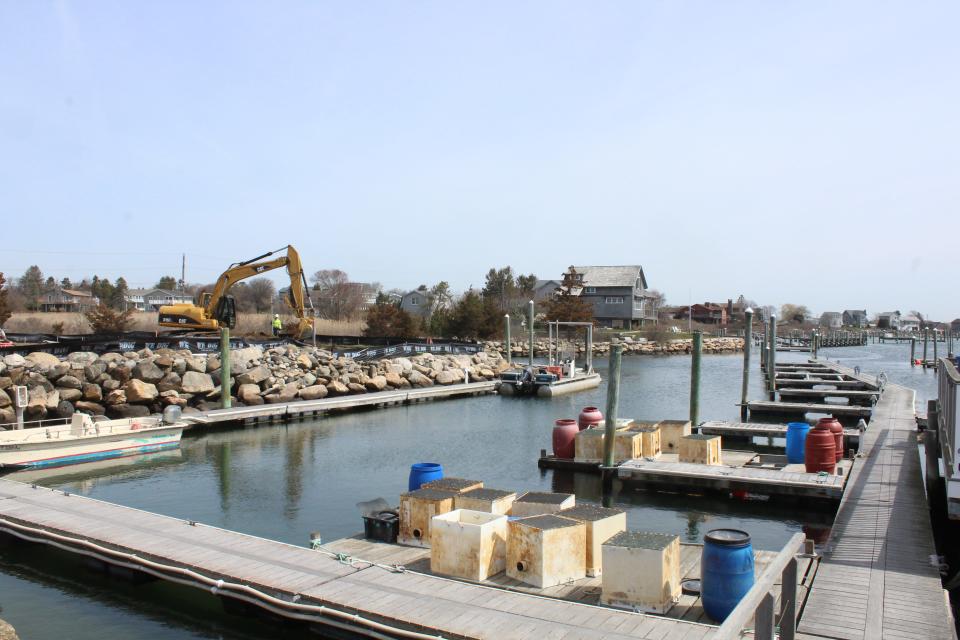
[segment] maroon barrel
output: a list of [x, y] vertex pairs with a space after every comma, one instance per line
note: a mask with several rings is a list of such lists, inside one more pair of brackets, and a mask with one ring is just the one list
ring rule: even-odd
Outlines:
[[823, 423], [830, 429], [835, 439], [835, 459], [837, 463], [844, 458], [844, 451], [843, 428], [840, 422], [834, 417], [820, 419], [818, 423]]
[[566, 459], [573, 459], [575, 455], [575, 438], [579, 430], [576, 420], [568, 419], [559, 419], [555, 421], [552, 435], [553, 451], [555, 457]]
[[598, 425], [603, 419], [603, 413], [596, 407], [590, 406], [583, 408], [578, 418], [578, 424], [580, 431]]
[[821, 421], [808, 432], [805, 445], [805, 468], [808, 473], [817, 473], [822, 471], [833, 474], [836, 466], [836, 439], [828, 424]]

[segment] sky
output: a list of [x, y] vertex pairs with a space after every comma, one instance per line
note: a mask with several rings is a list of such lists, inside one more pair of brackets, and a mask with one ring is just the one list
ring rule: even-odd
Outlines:
[[641, 264], [650, 286], [665, 293], [668, 305], [745, 296], [764, 304], [803, 303], [813, 310], [917, 310], [938, 321], [960, 316], [960, 297], [955, 295], [960, 199], [960, 4], [953, 2], [668, 1], [526, 2], [23, 2], [0, 0], [0, 270], [16, 277], [33, 263], [54, 277], [124, 276], [132, 286], [151, 286], [163, 274], [177, 275], [185, 253], [188, 282], [212, 282], [228, 265], [292, 243], [299, 250], [307, 272], [338, 267], [356, 279], [406, 289], [446, 279], [456, 291], [482, 286], [487, 269], [511, 265], [515, 271], [556, 279], [570, 264]]

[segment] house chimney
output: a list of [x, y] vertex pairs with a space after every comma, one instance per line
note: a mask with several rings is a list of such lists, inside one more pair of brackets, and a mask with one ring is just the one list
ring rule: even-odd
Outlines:
[[732, 321], [733, 317], [733, 303], [732, 299], [728, 299], [727, 308], [727, 317], [729, 321]]

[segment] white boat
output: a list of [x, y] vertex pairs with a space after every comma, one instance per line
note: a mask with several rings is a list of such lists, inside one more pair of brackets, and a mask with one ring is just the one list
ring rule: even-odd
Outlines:
[[96, 421], [86, 414], [75, 414], [65, 423], [0, 431], [0, 470], [7, 470], [50, 467], [146, 453], [179, 447], [182, 431], [189, 425], [179, 420], [165, 420], [161, 416]]

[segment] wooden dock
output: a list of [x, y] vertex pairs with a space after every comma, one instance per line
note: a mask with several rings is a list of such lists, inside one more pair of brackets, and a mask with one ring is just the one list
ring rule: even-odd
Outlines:
[[223, 422], [247, 422], [265, 420], [282, 420], [301, 419], [329, 411], [343, 411], [368, 407], [377, 408], [398, 405], [406, 405], [433, 400], [489, 394], [496, 391], [497, 381], [482, 381], [416, 389], [385, 391], [362, 394], [331, 397], [315, 400], [303, 400], [292, 402], [238, 407], [183, 414], [183, 420], [193, 425], [205, 425]]
[[767, 401], [748, 401], [747, 406], [750, 414], [786, 414], [800, 416], [810, 413], [833, 415], [837, 417], [848, 417], [869, 419], [872, 413], [872, 408], [852, 405], [804, 403]]
[[[787, 424], [771, 424], [751, 422], [740, 422], [708, 421], [701, 424], [698, 429], [699, 433], [710, 435], [718, 435], [724, 438], [738, 439], [763, 438], [786, 438]], [[860, 438], [860, 431], [852, 428], [844, 428], [844, 438], [853, 448], [857, 448]]]
[[40, 487], [0, 479], [0, 532], [80, 553], [105, 563], [215, 592], [219, 596], [248, 602], [280, 616], [304, 619], [353, 635], [396, 638], [529, 638], [648, 639], [679, 638], [694, 640], [713, 637], [716, 627], [549, 598], [395, 569], [378, 556], [365, 558], [379, 564], [356, 562], [307, 549]]
[[813, 388], [817, 387], [830, 386], [836, 389], [865, 390], [876, 390], [875, 386], [865, 382], [857, 380], [826, 380], [812, 379], [807, 377], [801, 378], [786, 378], [778, 376], [776, 380], [776, 386], [778, 390], [786, 388]]
[[831, 639], [852, 640], [912, 639], [955, 640], [954, 623], [937, 568], [930, 564], [935, 550], [919, 464], [913, 391], [896, 385], [887, 385], [861, 444], [862, 456], [852, 470], [825, 553], [800, 621], [798, 638], [809, 640]]
[[808, 389], [786, 388], [781, 387], [777, 390], [781, 398], [792, 398], [824, 400], [830, 398], [845, 399], [852, 403], [863, 403], [873, 405], [881, 393], [879, 391], [857, 390], [817, 389]]
[[[788, 465], [783, 468], [743, 467], [733, 467], [725, 465], [708, 465], [659, 460], [635, 459], [624, 462], [617, 467], [617, 476], [621, 481], [636, 482], [668, 488], [675, 492], [681, 488], [697, 492], [732, 492], [743, 491], [760, 495], [787, 497], [801, 497], [808, 500], [840, 502], [846, 480], [846, 475], [823, 475], [806, 473], [802, 465]], [[848, 459], [840, 462], [844, 473], [849, 472], [851, 463]]]

